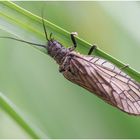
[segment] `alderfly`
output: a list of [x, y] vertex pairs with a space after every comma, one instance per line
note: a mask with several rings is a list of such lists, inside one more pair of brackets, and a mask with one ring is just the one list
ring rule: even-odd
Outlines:
[[69, 48], [65, 48], [62, 44], [52, 38], [52, 34], [51, 33], [49, 39], [48, 37], [45, 25], [43, 18], [42, 17], [43, 26], [47, 43], [47, 45], [44, 45], [33, 43], [26, 41], [10, 37], [0, 37], [3, 38], [7, 38], [19, 41], [38, 46], [46, 48], [46, 49], [48, 53], [59, 65], [59, 71], [63, 74], [65, 78], [74, 83], [82, 87], [95, 94], [106, 102], [112, 105], [129, 114], [136, 115], [140, 115], [140, 84], [135, 81], [121, 70], [111, 63], [101, 58], [94, 56], [90, 56], [90, 55], [95, 48], [96, 50], [96, 45], [93, 45], [89, 51], [88, 55], [83, 55], [75, 51], [75, 49], [77, 45], [74, 34], [72, 32], [71, 37], [71, 38], [73, 45], [73, 47]]

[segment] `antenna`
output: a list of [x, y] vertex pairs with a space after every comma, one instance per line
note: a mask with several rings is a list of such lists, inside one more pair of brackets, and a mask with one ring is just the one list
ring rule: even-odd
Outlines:
[[[39, 44], [35, 43], [34, 43], [20, 39], [14, 38], [14, 37], [0, 36], [0, 38], [4, 38], [18, 41], [22, 42], [33, 45], [42, 47], [46, 48], [46, 46], [44, 45]], [[43, 10], [42, 13], [42, 19], [43, 27], [45, 35], [47, 41], [50, 41], [52, 33], [50, 35], [50, 39], [48, 38], [47, 31], [45, 25], [45, 23], [43, 17]]]
[[42, 14], [42, 19], [43, 27], [45, 35], [47, 41], [49, 41], [48, 34], [47, 36], [47, 31], [45, 25], [45, 23], [43, 17], [43, 11], [42, 9], [42, 13], [41, 16]]
[[4, 36], [0, 37], [1, 38], [5, 38], [18, 41], [22, 42], [33, 45], [38, 46], [40, 46], [46, 48], [46, 46], [44, 45], [34, 43], [23, 40], [11, 37], [7, 37]]

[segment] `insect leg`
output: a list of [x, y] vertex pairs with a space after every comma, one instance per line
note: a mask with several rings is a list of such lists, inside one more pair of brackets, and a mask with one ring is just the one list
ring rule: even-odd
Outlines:
[[125, 69], [129, 67], [129, 64], [127, 64], [125, 65], [120, 68], [121, 70]]
[[64, 72], [66, 69], [68, 65], [67, 61], [69, 58], [70, 57], [66, 57], [62, 64], [59, 66], [59, 72]]
[[93, 45], [90, 49], [88, 53], [88, 55], [91, 55], [92, 53], [97, 47], [96, 45]]
[[72, 32], [71, 34], [71, 38], [73, 45], [74, 48], [78, 47], [77, 46], [76, 40], [75, 39], [75, 35], [77, 35], [77, 33], [76, 32]]
[[70, 68], [70, 62], [72, 58], [71, 56], [67, 56], [63, 62], [59, 67], [59, 72], [61, 72], [68, 71]]

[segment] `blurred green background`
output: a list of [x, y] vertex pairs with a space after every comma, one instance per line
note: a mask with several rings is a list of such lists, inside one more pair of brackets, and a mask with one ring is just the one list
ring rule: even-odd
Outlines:
[[[13, 101], [20, 110], [24, 113], [26, 117], [46, 134], [50, 138], [140, 138], [140, 118], [138, 117], [128, 115], [105, 103], [95, 96], [84, 89], [67, 81], [58, 71], [58, 66], [52, 58], [25, 44], [15, 41], [2, 39], [0, 42], [0, 91], [2, 92]], [[48, 20], [65, 29], [70, 32], [74, 31], [78, 32], [80, 38], [82, 38], [88, 42], [97, 44], [99, 48], [116, 58], [127, 64], [138, 71], [140, 71], [140, 17], [140, 2], [47, 2], [13, 2], [33, 13], [40, 16], [42, 8], [44, 8], [44, 17]], [[0, 108], [0, 138], [30, 138], [30, 136]], [[12, 36], [12, 35], [0, 30], [0, 35], [7, 36]]]

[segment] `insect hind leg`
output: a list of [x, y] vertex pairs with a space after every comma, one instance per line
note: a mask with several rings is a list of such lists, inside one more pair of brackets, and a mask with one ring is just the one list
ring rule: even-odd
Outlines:
[[94, 50], [96, 50], [97, 46], [96, 45], [92, 45], [94, 46], [91, 46], [90, 51], [89, 49], [88, 55], [91, 55]]
[[123, 66], [119, 69], [123, 70], [127, 68], [129, 68], [129, 64], [127, 64]]

